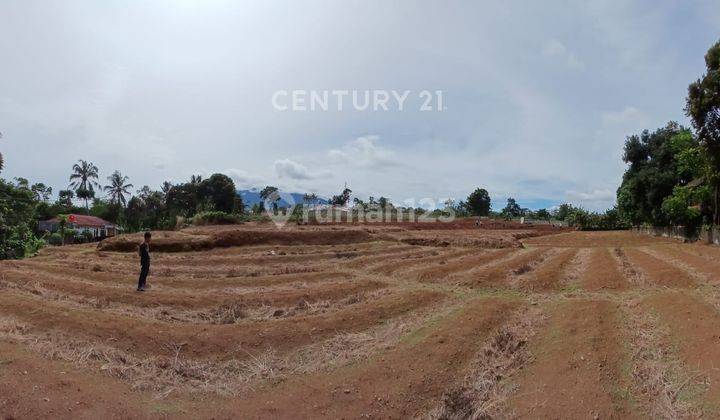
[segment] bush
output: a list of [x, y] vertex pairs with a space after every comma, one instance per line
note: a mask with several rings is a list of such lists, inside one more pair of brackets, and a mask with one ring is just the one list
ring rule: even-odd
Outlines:
[[62, 245], [62, 235], [58, 232], [53, 232], [48, 238], [48, 242], [49, 244], [57, 246]]
[[207, 212], [202, 212], [195, 215], [192, 220], [192, 225], [217, 225], [238, 224], [242, 223], [241, 217], [239, 215], [226, 213], [221, 211], [211, 211]]
[[89, 231], [83, 231], [79, 236], [81, 241], [84, 243], [88, 243], [93, 241], [94, 239], [94, 234]]

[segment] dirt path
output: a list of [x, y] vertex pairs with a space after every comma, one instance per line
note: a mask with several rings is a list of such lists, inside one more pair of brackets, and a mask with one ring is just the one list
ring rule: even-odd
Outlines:
[[622, 374], [622, 366], [626, 358], [619, 329], [618, 309], [616, 304], [606, 301], [592, 301], [579, 300], [562, 302], [549, 309], [549, 322], [544, 331], [540, 331], [535, 342], [530, 342], [530, 350], [535, 359], [516, 380], [518, 387], [508, 404], [511, 409], [510, 416], [521, 418], [604, 418], [633, 416], [628, 401], [621, 397], [627, 385]]

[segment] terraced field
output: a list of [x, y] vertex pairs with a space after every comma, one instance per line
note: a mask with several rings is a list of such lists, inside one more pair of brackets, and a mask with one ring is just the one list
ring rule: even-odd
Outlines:
[[566, 232], [510, 226], [476, 228], [470, 225], [443, 229], [388, 227], [294, 227], [279, 234], [266, 227], [214, 228], [155, 235], [149, 292], [134, 292], [139, 260], [133, 251], [134, 235], [111, 243], [52, 248], [29, 260], [0, 262], [0, 413], [6, 418], [138, 418], [408, 418], [601, 418], [616, 417], [667, 418], [720, 416], [720, 249], [619, 232], [601, 233]]

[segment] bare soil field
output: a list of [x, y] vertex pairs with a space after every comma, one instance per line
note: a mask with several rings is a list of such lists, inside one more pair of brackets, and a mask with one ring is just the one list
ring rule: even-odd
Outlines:
[[271, 225], [209, 226], [154, 234], [148, 292], [135, 292], [139, 261], [135, 251], [141, 236], [127, 235], [96, 244], [49, 248], [28, 260], [0, 262], [0, 415], [5, 418], [656, 418], [719, 417], [720, 408], [720, 249], [622, 232], [576, 232], [550, 226], [527, 226], [498, 222], [477, 225], [467, 220], [445, 225], [416, 223], [288, 226], [280, 231]]

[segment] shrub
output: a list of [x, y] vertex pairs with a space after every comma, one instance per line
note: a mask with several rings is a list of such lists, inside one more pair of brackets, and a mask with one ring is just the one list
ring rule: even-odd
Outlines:
[[231, 214], [220, 211], [210, 211], [206, 212], [202, 212], [197, 214], [193, 217], [192, 222], [195, 225], [215, 225], [234, 224], [238, 224], [242, 223], [240, 216], [235, 214]]
[[57, 246], [62, 245], [62, 235], [58, 232], [53, 232], [48, 238], [48, 242], [49, 244]]
[[93, 241], [94, 239], [94, 234], [89, 231], [83, 231], [80, 235], [82, 241], [88, 243]]

